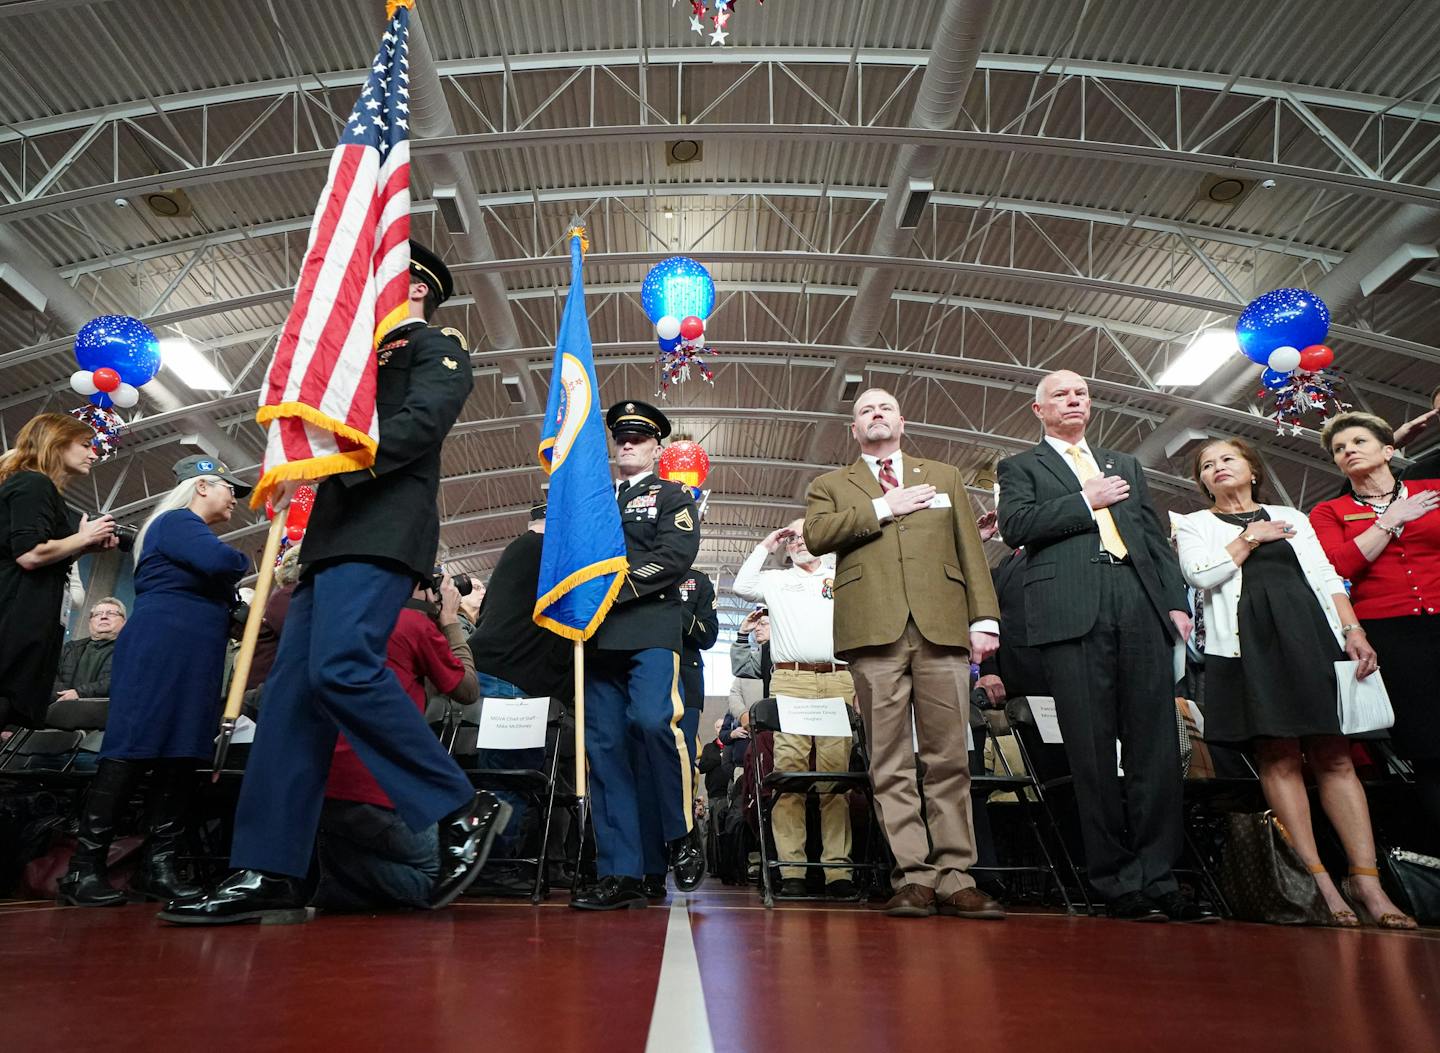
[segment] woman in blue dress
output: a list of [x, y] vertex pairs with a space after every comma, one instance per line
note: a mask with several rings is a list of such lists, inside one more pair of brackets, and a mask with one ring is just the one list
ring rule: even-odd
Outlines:
[[77, 850], [59, 888], [59, 902], [83, 906], [108, 906], [125, 902], [126, 895], [109, 884], [105, 863], [117, 819], [146, 770], [154, 772], [147, 800], [148, 841], [144, 861], [131, 886], [146, 897], [162, 901], [193, 898], [204, 891], [184, 881], [176, 865], [185, 831], [184, 818], [197, 765], [210, 756], [221, 713], [224, 658], [238, 581], [251, 565], [247, 556], [220, 541], [210, 528], [229, 521], [237, 497], [248, 493], [250, 488], [231, 481], [223, 463], [195, 455], [178, 462], [174, 470], [178, 482], [141, 529], [136, 541], [135, 608], [114, 649], [109, 714], [99, 764], [81, 815]]

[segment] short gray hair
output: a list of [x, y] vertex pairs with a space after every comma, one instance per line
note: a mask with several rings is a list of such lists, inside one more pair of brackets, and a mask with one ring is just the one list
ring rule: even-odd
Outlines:
[[95, 609], [103, 605], [111, 605], [119, 609], [121, 618], [128, 618], [128, 612], [125, 604], [118, 598], [111, 596], [106, 596], [95, 601], [90, 608], [89, 613], [93, 615]]

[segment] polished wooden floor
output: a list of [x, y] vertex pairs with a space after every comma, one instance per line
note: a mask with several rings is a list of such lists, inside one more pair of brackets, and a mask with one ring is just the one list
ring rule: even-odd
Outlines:
[[[684, 901], [715, 1051], [974, 1050], [1373, 1051], [1440, 1051], [1440, 930], [1410, 934], [1281, 928], [1229, 923], [1211, 926], [1139, 925], [1051, 914], [1015, 914], [999, 925], [942, 918], [899, 920], [854, 907], [784, 905], [767, 912], [751, 892], [709, 885]], [[470, 900], [439, 914], [320, 918], [305, 926], [180, 930], [156, 923], [152, 906], [83, 911], [40, 903], [0, 903], [0, 1050], [177, 1050], [626, 1051], [695, 1049], [694, 1034], [651, 1033], [671, 908], [595, 916], [570, 911], [559, 894], [545, 905]]]

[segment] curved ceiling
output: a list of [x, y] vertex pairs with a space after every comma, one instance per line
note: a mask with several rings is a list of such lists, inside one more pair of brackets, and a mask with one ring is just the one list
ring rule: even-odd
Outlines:
[[[1254, 374], [1234, 366], [1199, 388], [1160, 385], [1160, 373], [1207, 327], [1228, 325], [1252, 296], [1283, 284], [1315, 287], [1337, 308], [1332, 336], [1352, 401], [1397, 421], [1417, 413], [1440, 378], [1440, 271], [1424, 264], [1384, 292], [1364, 293], [1404, 247], [1440, 241], [1440, 29], [1419, 0], [1164, 5], [1137, 0], [854, 0], [844, 5], [740, 1], [724, 48], [691, 34], [683, 3], [420, 2], [414, 91], [430, 106], [424, 133], [414, 140], [414, 228], [452, 263], [462, 292], [436, 320], [469, 333], [477, 387], [447, 448], [442, 502], [452, 559], [484, 574], [541, 490], [533, 454], [562, 298], [567, 220], [578, 212], [592, 230], [586, 290], [604, 399], [655, 394], [654, 342], [637, 293], [648, 266], [678, 251], [707, 264], [720, 292], [708, 330], [720, 353], [714, 387], [692, 381], [669, 392], [667, 410], [716, 462], [702, 563], [725, 573], [763, 535], [797, 513], [809, 478], [854, 456], [841, 391], [847, 373], [897, 391], [918, 449], [976, 474], [1037, 437], [1028, 406], [1037, 377], [1063, 365], [1095, 378], [1097, 440], [1142, 454], [1161, 507], [1195, 506], [1174, 436], [1183, 430], [1241, 433], [1262, 446], [1284, 500], [1308, 504], [1334, 485], [1312, 433], [1278, 435], [1253, 404]], [[226, 378], [225, 390], [194, 392], [166, 372], [142, 400], [120, 456], [98, 468], [81, 503], [139, 520], [167, 483], [181, 443], [195, 440], [250, 469], [263, 447], [253, 416], [255, 393], [286, 310], [329, 153], [373, 52], [383, 6], [378, 0], [236, 5], [212, 0], [14, 0], [0, 4], [0, 56], [15, 73], [0, 103], [0, 262], [47, 297], [44, 311], [0, 298], [0, 425], [7, 435], [41, 408], [70, 408], [71, 336], [88, 316], [131, 313], [200, 347]], [[886, 199], [910, 171], [924, 172], [935, 187], [915, 229], [896, 234]], [[435, 203], [435, 185], [455, 182], [474, 191], [471, 234], [451, 236]], [[160, 216], [147, 199], [156, 190], [183, 201], [180, 216]], [[701, 145], [696, 160], [674, 164], [667, 144], [685, 138]], [[258, 545], [258, 530], [237, 518], [234, 540]], [[969, 53], [955, 28], [979, 30]]]

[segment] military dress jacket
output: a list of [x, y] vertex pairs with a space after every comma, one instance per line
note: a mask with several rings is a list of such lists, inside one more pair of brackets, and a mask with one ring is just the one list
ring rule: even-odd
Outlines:
[[339, 561], [373, 561], [401, 566], [418, 577], [428, 576], [434, 568], [440, 533], [438, 506], [442, 443], [459, 415], [474, 383], [468, 354], [455, 334], [416, 321], [392, 331], [378, 350], [377, 407], [380, 437], [374, 467], [330, 476], [320, 484], [301, 549], [300, 562], [308, 566]]
[[681, 579], [678, 587], [682, 597], [684, 634], [681, 658], [681, 678], [685, 688], [684, 696], [687, 707], [703, 708], [704, 694], [704, 676], [701, 652], [710, 648], [717, 642], [719, 632], [718, 605], [713, 584], [705, 572], [693, 569]]
[[678, 584], [689, 576], [700, 546], [699, 513], [686, 487], [650, 474], [618, 490], [617, 496], [627, 548], [629, 570], [612, 607], [590, 642], [595, 649], [632, 651], [658, 647], [681, 653], [685, 632], [684, 608]]

